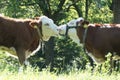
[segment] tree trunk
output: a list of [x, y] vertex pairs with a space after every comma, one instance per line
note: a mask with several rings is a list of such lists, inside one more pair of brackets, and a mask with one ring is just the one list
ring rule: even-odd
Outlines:
[[54, 55], [54, 48], [55, 42], [54, 41], [54, 37], [51, 37], [48, 42], [45, 42], [45, 66], [46, 66], [50, 67], [50, 71], [52, 71], [53, 67]]
[[113, 17], [114, 15], [113, 23], [120, 23], [120, 0], [112, 0], [113, 2]]
[[85, 5], [86, 3], [85, 8], [85, 19], [89, 18], [88, 17], [88, 0], [86, 0], [86, 1]]

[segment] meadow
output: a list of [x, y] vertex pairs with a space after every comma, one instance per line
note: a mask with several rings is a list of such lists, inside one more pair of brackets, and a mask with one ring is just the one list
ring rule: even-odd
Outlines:
[[45, 70], [40, 71], [37, 69], [30, 67], [30, 66], [25, 69], [24, 71], [20, 72], [19, 72], [16, 70], [15, 72], [14, 68], [10, 69], [10, 65], [6, 65], [6, 67], [3, 67], [5, 68], [1, 70], [0, 68], [0, 80], [119, 80], [120, 78], [120, 73], [118, 72], [113, 72], [110, 76], [109, 74], [104, 72], [102, 73], [103, 72], [99, 73], [98, 71], [93, 71], [95, 72], [91, 73], [90, 70], [76, 70], [75, 72], [75, 70], [70, 72], [66, 74], [67, 73], [58, 74], [51, 72], [50, 73], [48, 69], [43, 69]]
[[91, 68], [89, 66], [85, 66], [88, 68], [85, 70], [80, 70], [74, 69], [67, 73], [65, 72], [63, 72], [59, 74], [55, 72], [50, 72], [49, 69], [44, 69], [40, 71], [38, 68], [33, 67], [29, 66], [21, 72], [18, 72], [19, 67], [18, 63], [18, 59], [17, 61], [15, 58], [14, 63], [11, 59], [7, 58], [9, 56], [5, 56], [3, 53], [1, 56], [0, 54], [0, 80], [119, 80], [120, 78], [120, 73], [115, 71], [114, 71], [110, 74], [108, 74], [109, 66], [103, 67], [101, 72], [98, 71], [98, 67], [95, 68], [93, 72], [91, 72]]
[[63, 74], [57, 75], [53, 73], [51, 73], [47, 71], [42, 71], [40, 72], [36, 71], [32, 71], [32, 69], [27, 69], [29, 70], [25, 70], [24, 72], [17, 73], [13, 73], [6, 70], [5, 70], [1, 72], [0, 73], [0, 80], [119, 80], [120, 78], [120, 74], [115, 73], [117, 74], [108, 75], [104, 73], [102, 74], [92, 74], [86, 71], [82, 72], [78, 71], [76, 72], [72, 72], [68, 74]]

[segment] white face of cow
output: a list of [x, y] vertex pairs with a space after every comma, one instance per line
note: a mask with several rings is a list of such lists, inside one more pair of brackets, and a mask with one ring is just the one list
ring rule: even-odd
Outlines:
[[[78, 25], [78, 22], [84, 21], [84, 19], [80, 17], [81, 18], [75, 19], [74, 19], [70, 21], [66, 24], [62, 25], [60, 25], [57, 29], [59, 32], [59, 34], [65, 35], [67, 27], [68, 25], [68, 27], [72, 27], [75, 26], [73, 27], [77, 26], [75, 27], [82, 25], [79, 23]], [[71, 39], [74, 39], [72, 40], [79, 44], [79, 40], [77, 36], [76, 29], [74, 28], [70, 28], [68, 31], [68, 35], [69, 35]]]
[[53, 36], [57, 36], [58, 35], [57, 26], [58, 25], [54, 24], [53, 20], [49, 18], [46, 16], [42, 16], [38, 19], [41, 21], [42, 21], [42, 28], [43, 36], [43, 40], [47, 41], [47, 39], [48, 41], [50, 37]]

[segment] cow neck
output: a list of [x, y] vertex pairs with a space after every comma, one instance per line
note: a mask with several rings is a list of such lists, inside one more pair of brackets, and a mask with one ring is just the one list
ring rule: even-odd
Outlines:
[[83, 36], [83, 46], [85, 50], [85, 43], [87, 35], [88, 28], [85, 28]]
[[38, 27], [36, 29], [38, 34], [40, 38], [40, 41], [43, 42], [43, 38], [41, 37], [43, 36], [42, 33], [42, 29], [40, 33], [40, 31]]
[[83, 43], [83, 51], [86, 53], [85, 43], [87, 35], [88, 30], [88, 26], [87, 28], [84, 28], [83, 26], [78, 29], [76, 30], [78, 30], [77, 33], [80, 39], [81, 41], [82, 39], [81, 43]]
[[87, 35], [88, 28], [84, 28], [83, 26], [80, 27], [78, 27], [77, 30], [77, 34], [81, 41], [81, 43], [83, 43], [84, 45]]

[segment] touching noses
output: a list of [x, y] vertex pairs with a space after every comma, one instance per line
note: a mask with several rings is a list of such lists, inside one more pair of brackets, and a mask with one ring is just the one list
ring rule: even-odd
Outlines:
[[58, 27], [57, 30], [58, 32], [62, 31], [62, 29]]

